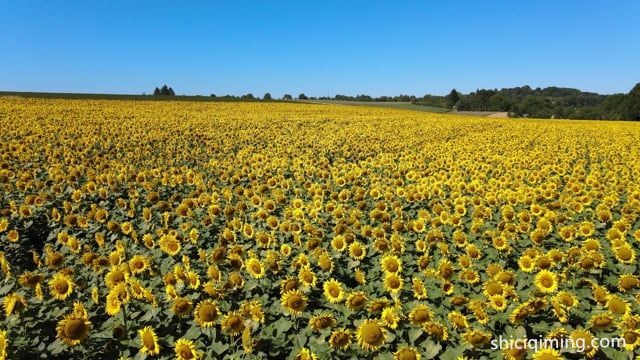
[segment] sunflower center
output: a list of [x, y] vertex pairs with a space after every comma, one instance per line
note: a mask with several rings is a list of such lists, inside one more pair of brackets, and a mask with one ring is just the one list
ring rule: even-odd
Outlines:
[[547, 277], [541, 279], [541, 284], [545, 287], [551, 287], [553, 283], [552, 279], [551, 279]]
[[61, 294], [63, 294], [67, 292], [69, 287], [67, 281], [63, 280], [57, 280], [54, 284], [55, 291]]
[[242, 321], [239, 317], [235, 316], [232, 316], [228, 321], [229, 328], [230, 328], [237, 331], [238, 330], [240, 329], [242, 325]]
[[389, 263], [387, 266], [387, 270], [391, 272], [394, 272], [398, 270], [398, 265], [395, 263]]
[[348, 335], [344, 333], [340, 333], [336, 335], [335, 340], [335, 344], [338, 346], [342, 346], [346, 345], [349, 339]]
[[377, 324], [373, 323], [369, 323], [364, 325], [362, 329], [362, 338], [365, 342], [370, 344], [374, 344], [380, 340], [383, 336], [381, 328]]
[[301, 297], [297, 295], [294, 295], [289, 298], [288, 305], [293, 309], [299, 309], [303, 304], [302, 298]]
[[628, 333], [625, 333], [624, 337], [627, 344], [633, 344], [636, 342], [637, 338], [637, 336], [631, 332], [626, 332]]
[[419, 323], [421, 323], [425, 322], [429, 320], [429, 314], [426, 310], [420, 309], [415, 312], [415, 317], [414, 315], [415, 320]]
[[188, 301], [181, 299], [182, 300], [178, 300], [176, 304], [176, 310], [179, 312], [184, 312], [188, 311], [189, 305]]
[[124, 273], [121, 271], [117, 270], [113, 272], [112, 277], [111, 277], [114, 282], [117, 283], [121, 282], [125, 280]]
[[351, 305], [357, 307], [357, 306], [361, 306], [364, 302], [364, 297], [360, 295], [355, 295], [351, 300]]
[[217, 310], [215, 306], [211, 304], [205, 304], [200, 307], [199, 314], [200, 318], [204, 321], [207, 322], [215, 321], [218, 315], [218, 314]]
[[397, 359], [402, 360], [416, 360], [417, 358], [415, 352], [409, 349], [404, 349], [397, 355]]
[[333, 288], [329, 289], [329, 292], [332, 297], [336, 297], [338, 296], [340, 292], [339, 291], [336, 287], [331, 287]]
[[190, 349], [186, 348], [181, 348], [179, 351], [181, 358], [186, 359], [192, 359], [193, 357], [193, 355]]
[[631, 259], [631, 253], [628, 249], [624, 248], [623, 248], [618, 251], [619, 258], [623, 260], [623, 261], [627, 261]]
[[79, 340], [85, 335], [87, 331], [87, 327], [85, 323], [82, 319], [72, 319], [67, 321], [64, 327], [64, 333], [67, 338], [74, 340]]

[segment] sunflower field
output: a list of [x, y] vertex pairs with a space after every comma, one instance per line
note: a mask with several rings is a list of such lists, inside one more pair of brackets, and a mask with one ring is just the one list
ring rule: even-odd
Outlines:
[[[367, 107], [281, 103], [231, 103], [84, 100], [45, 100], [0, 98], [0, 359], [41, 358], [86, 359], [524, 359], [633, 358], [640, 353], [640, 283], [636, 259], [640, 238], [640, 124], [622, 122], [492, 119]], [[500, 336], [586, 339], [624, 337], [624, 349], [589, 347], [581, 354], [573, 350], [490, 349], [490, 341]]]

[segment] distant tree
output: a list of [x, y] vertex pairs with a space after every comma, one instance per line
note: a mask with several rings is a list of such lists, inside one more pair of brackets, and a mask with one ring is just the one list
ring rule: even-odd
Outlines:
[[630, 120], [640, 120], [640, 83], [637, 83], [634, 87], [629, 93], [626, 97], [623, 107], [623, 118]]
[[499, 93], [496, 93], [489, 98], [489, 110], [494, 111], [508, 111], [509, 109], [509, 105], [505, 96]]
[[272, 97], [270, 93], [268, 92], [264, 94], [263, 99], [266, 100], [272, 100]]
[[215, 98], [216, 98], [216, 95], [215, 94], [211, 94], [210, 97]]
[[155, 96], [160, 95], [160, 89], [157, 87], [155, 87], [153, 94]]
[[447, 106], [448, 108], [452, 108], [457, 104], [460, 99], [460, 96], [458, 92], [454, 89], [452, 89], [450, 93], [446, 97], [447, 102]]
[[171, 96], [175, 96], [175, 92], [174, 91], [170, 86], [168, 90], [168, 95]]
[[282, 98], [282, 99], [287, 100], [292, 100], [292, 96], [289, 94], [284, 94]]
[[252, 93], [248, 93], [248, 94], [243, 95], [242, 94], [241, 99], [250, 100], [254, 100], [255, 98], [253, 94]]
[[301, 100], [306, 100], [309, 98], [303, 93], [302, 93], [298, 95], [298, 99]]

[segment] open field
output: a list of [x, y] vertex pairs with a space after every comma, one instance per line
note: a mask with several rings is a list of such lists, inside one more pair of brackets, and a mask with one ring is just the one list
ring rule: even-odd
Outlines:
[[354, 106], [368, 106], [398, 109], [410, 110], [427, 112], [438, 113], [446, 113], [451, 110], [442, 108], [427, 106], [416, 105], [409, 102], [395, 102], [353, 101], [331, 100], [295, 100], [300, 102], [320, 104], [334, 104]]
[[[587, 343], [583, 353], [564, 349], [564, 358], [623, 358], [640, 355], [640, 299], [637, 258], [640, 235], [640, 124], [628, 122], [494, 119], [376, 107], [292, 103], [75, 100], [0, 98], [0, 294], [4, 311], [0, 321], [0, 354], [9, 359], [21, 357], [77, 358], [356, 359], [459, 359], [555, 359], [561, 355], [548, 350], [491, 350], [491, 341], [499, 338], [569, 338]], [[592, 337], [626, 339], [626, 349], [590, 346]]]

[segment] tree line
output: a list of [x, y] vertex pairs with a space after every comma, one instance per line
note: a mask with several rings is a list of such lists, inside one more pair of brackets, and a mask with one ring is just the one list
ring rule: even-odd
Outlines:
[[446, 96], [440, 98], [431, 96], [425, 97], [419, 103], [432, 106], [436, 104], [461, 111], [500, 111], [509, 112], [511, 116], [517, 117], [588, 119], [613, 119], [640, 120], [640, 83], [638, 83], [626, 94], [603, 95], [590, 92], [584, 92], [577, 89], [553, 87], [531, 89], [533, 88], [527, 86], [497, 90], [478, 90], [465, 95], [453, 90]]
[[[538, 88], [533, 89], [529, 86], [498, 89], [480, 89], [468, 94], [462, 94], [454, 89], [446, 96], [432, 95], [428, 94], [421, 97], [403, 94], [396, 96], [386, 96], [374, 97], [364, 94], [353, 96], [338, 94], [332, 97], [310, 97], [301, 92], [295, 99], [302, 100], [326, 100], [349, 101], [378, 102], [408, 102], [419, 105], [450, 109], [456, 111], [485, 111], [508, 112], [510, 117], [589, 119], [640, 120], [640, 82], [625, 94], [604, 95], [571, 88], [554, 87]], [[209, 97], [219, 100], [236, 100], [245, 101], [264, 100], [269, 101], [275, 98], [268, 92], [261, 98], [250, 93], [238, 96], [234, 95], [228, 95], [218, 96], [212, 93]], [[165, 85], [160, 88], [156, 87], [153, 94], [157, 96], [175, 96], [174, 89]], [[279, 99], [286, 100], [294, 100], [293, 95], [285, 94]]]

